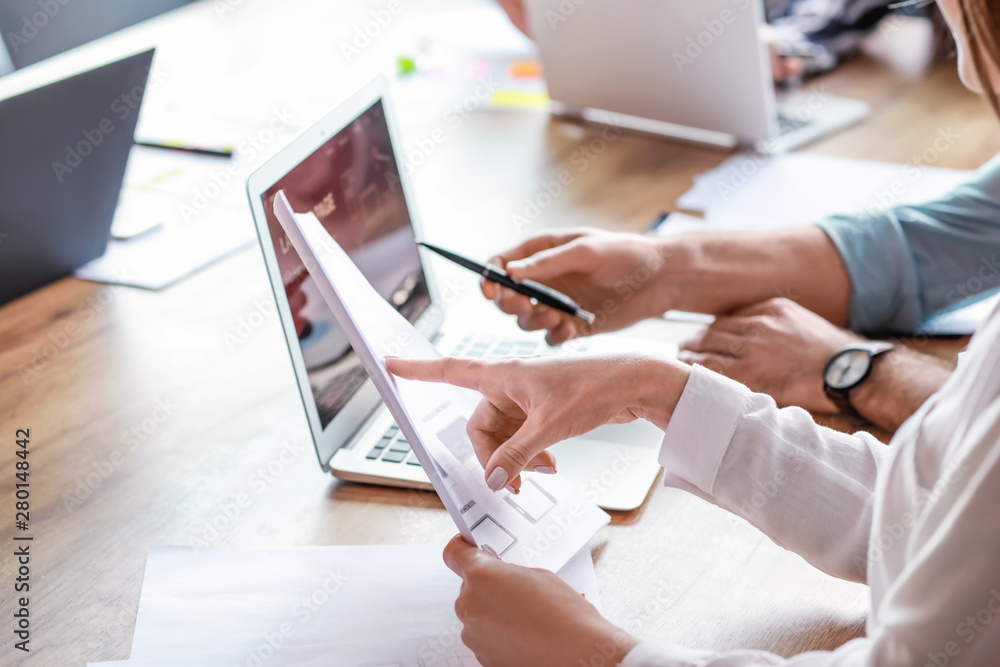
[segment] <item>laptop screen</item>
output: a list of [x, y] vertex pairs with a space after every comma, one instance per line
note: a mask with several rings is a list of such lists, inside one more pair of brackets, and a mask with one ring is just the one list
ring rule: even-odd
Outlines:
[[35, 63], [190, 3], [195, 0], [143, 0], [139, 2], [124, 2], [120, 0], [88, 0], [84, 2], [71, 2], [67, 0], [1, 0], [0, 5], [0, 35], [5, 43], [14, 66], [19, 69]]
[[299, 213], [312, 211], [335, 240], [345, 250], [376, 290], [413, 324], [432, 303], [421, 262], [382, 103], [378, 101], [290, 171], [262, 195], [267, 222], [321, 425], [325, 429], [369, 378], [273, 212], [273, 197], [283, 189], [293, 209]]

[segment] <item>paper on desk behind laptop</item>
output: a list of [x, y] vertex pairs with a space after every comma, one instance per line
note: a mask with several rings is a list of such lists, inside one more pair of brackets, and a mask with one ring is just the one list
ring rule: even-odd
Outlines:
[[694, 186], [677, 200], [680, 208], [704, 212], [707, 223], [724, 228], [752, 230], [785, 227], [790, 225], [811, 223], [834, 214], [862, 211], [879, 212], [895, 206], [925, 202], [940, 197], [969, 179], [974, 172], [928, 166], [919, 156], [908, 164], [895, 164], [803, 153], [791, 153], [772, 156], [747, 153], [731, 157], [715, 168], [695, 178]]
[[75, 270], [75, 276], [88, 280], [160, 290], [254, 241], [255, 234], [233, 176], [241, 166], [218, 158], [193, 155], [169, 150], [135, 146], [130, 153], [124, 184], [115, 214], [111, 238], [104, 255]]
[[385, 356], [436, 358], [441, 356], [434, 346], [376, 292], [348, 256], [312, 213], [295, 214], [282, 192], [275, 197], [275, 213], [389, 409], [459, 529], [466, 538], [508, 562], [557, 571], [588, 542], [595, 532], [609, 521], [608, 515], [583, 499], [559, 477], [524, 472], [521, 493], [494, 492], [485, 484], [484, 473], [466, 432], [466, 424], [481, 399], [475, 392], [445, 384], [416, 382], [390, 376], [382, 361]]

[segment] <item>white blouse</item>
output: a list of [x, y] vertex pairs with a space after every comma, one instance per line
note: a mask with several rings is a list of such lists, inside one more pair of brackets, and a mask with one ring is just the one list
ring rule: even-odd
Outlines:
[[811, 652], [786, 659], [762, 651], [717, 652], [691, 649], [667, 642], [651, 641], [640, 644], [621, 662], [622, 667], [739, 667], [755, 665], [956, 667], [1000, 664], [1000, 309], [995, 309], [961, 357], [956, 371], [943, 388], [901, 427], [888, 447], [866, 433], [848, 435], [816, 425], [808, 413], [798, 408], [778, 409], [773, 400], [701, 367], [695, 367], [666, 433], [659, 460], [670, 473], [666, 483], [689, 490], [749, 520], [780, 545], [799, 554], [825, 573], [869, 584], [872, 600], [866, 635], [830, 652]]

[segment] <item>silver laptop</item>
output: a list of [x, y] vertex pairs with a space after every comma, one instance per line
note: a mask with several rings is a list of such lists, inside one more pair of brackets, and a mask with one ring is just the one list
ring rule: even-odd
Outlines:
[[[432, 258], [422, 257], [414, 239], [421, 237], [406, 173], [400, 172], [394, 147], [398, 145], [383, 81], [377, 79], [293, 142], [248, 178], [248, 193], [267, 268], [321, 468], [344, 480], [423, 489], [433, 488], [393, 421], [358, 359], [273, 213], [272, 201], [278, 190], [283, 190], [296, 211], [312, 211], [356, 263], [375, 289], [445, 353], [479, 358], [565, 352], [547, 348], [541, 340], [519, 333], [509, 336], [448, 325], [431, 271]], [[663, 433], [645, 421], [609, 426], [555, 446], [559, 469], [588, 499], [607, 509], [628, 510], [640, 506], [660, 471], [657, 457]], [[654, 347], [662, 354], [676, 354], [676, 346], [664, 339], [663, 323], [650, 322], [642, 332], [595, 337], [584, 344], [593, 348], [624, 350]]]
[[793, 149], [866, 118], [870, 111], [864, 102], [832, 96], [819, 83], [778, 95], [773, 84], [768, 48], [761, 37], [764, 14], [760, 0], [651, 0], [567, 2], [563, 0], [526, 0], [531, 27], [540, 55], [550, 95], [557, 113], [728, 149], [744, 144], [767, 153]]

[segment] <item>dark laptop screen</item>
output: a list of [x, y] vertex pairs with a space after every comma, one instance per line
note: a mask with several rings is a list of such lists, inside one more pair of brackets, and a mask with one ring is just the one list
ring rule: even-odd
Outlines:
[[194, 0], [75, 0], [71, 2], [64, 0], [0, 0], [0, 32], [14, 66], [19, 69], [184, 5]]
[[341, 245], [373, 286], [412, 323], [430, 306], [430, 297], [403, 191], [382, 104], [377, 102], [264, 193], [263, 204], [279, 267], [321, 424], [324, 429], [369, 378], [273, 212], [273, 196], [282, 189], [296, 213], [313, 212], [333, 238]]

